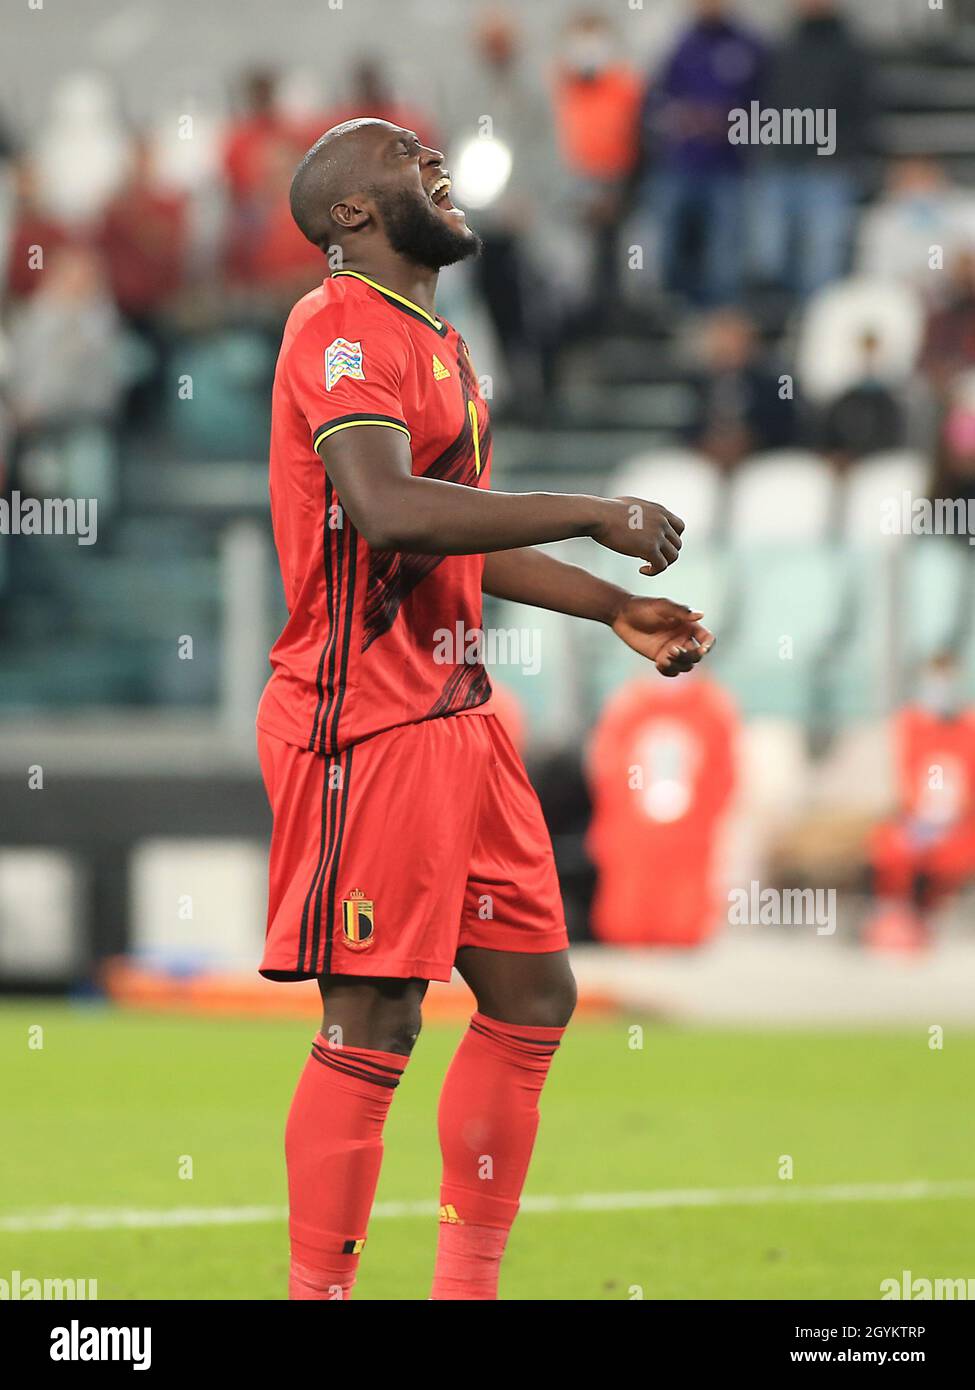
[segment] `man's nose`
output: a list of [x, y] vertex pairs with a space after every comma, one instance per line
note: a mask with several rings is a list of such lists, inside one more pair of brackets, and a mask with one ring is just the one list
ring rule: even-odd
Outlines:
[[427, 147], [422, 147], [421, 159], [424, 164], [429, 166], [436, 165], [442, 165], [445, 157], [443, 152]]

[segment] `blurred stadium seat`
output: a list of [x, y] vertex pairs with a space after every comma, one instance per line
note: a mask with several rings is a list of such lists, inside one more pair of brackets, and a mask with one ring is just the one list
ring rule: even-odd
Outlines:
[[971, 591], [972, 555], [965, 543], [952, 537], [923, 537], [901, 552], [902, 576], [901, 584], [903, 621], [901, 636], [904, 657], [911, 670], [927, 657], [945, 649], [956, 649], [962, 645], [971, 628], [972, 616]]
[[723, 488], [721, 476], [715, 464], [703, 455], [687, 450], [669, 450], [664, 448], [624, 461], [610, 480], [609, 489], [615, 495], [633, 495], [652, 501], [660, 501], [684, 520], [689, 541], [706, 544], [714, 535], [720, 526], [720, 505]]
[[[181, 346], [178, 362], [178, 376], [167, 393], [167, 418], [173, 448], [182, 455], [221, 459], [258, 456], [267, 446], [267, 402], [277, 349], [267, 336], [253, 330], [229, 328]], [[179, 390], [181, 382], [191, 383], [192, 397], [186, 398]]]
[[526, 718], [531, 745], [541, 751], [563, 746], [578, 739], [582, 726], [583, 713], [578, 685], [579, 664], [574, 645], [573, 622], [563, 614], [500, 600], [490, 600], [485, 608], [485, 627], [497, 639], [500, 635], [502, 651], [507, 646], [509, 658], [494, 664], [488, 662], [489, 673], [503, 683], [515, 698]]
[[799, 450], [789, 450], [756, 456], [742, 464], [732, 480], [728, 513], [728, 534], [735, 543], [788, 541], [805, 542], [825, 539], [832, 518], [835, 490], [834, 476], [826, 461], [816, 454]]
[[872, 546], [898, 538], [899, 532], [883, 525], [884, 517], [893, 505], [900, 515], [900, 499], [906, 492], [912, 499], [924, 496], [930, 466], [919, 451], [903, 450], [874, 455], [860, 461], [844, 480], [842, 521], [841, 530], [844, 541], [853, 547]]
[[[0, 850], [0, 980], [14, 980], [22, 984], [69, 984], [76, 972], [86, 964], [85, 924], [80, 906], [83, 900], [84, 864], [77, 856], [41, 846]], [[30, 930], [24, 931], [24, 922], [30, 922]]]
[[897, 386], [906, 382], [916, 361], [923, 334], [923, 307], [916, 292], [898, 282], [865, 278], [851, 278], [826, 287], [807, 306], [800, 321], [796, 355], [797, 376], [805, 396], [814, 401], [831, 400], [862, 378], [865, 368], [864, 339], [875, 340], [876, 346], [869, 363], [871, 371], [882, 381]]
[[714, 650], [716, 672], [730, 688], [747, 715], [787, 716], [809, 725], [821, 714], [823, 696], [820, 682], [832, 638], [841, 617], [842, 576], [833, 551], [823, 543], [808, 540], [790, 545], [767, 542], [759, 549], [731, 548], [727, 570], [734, 588], [732, 632]]

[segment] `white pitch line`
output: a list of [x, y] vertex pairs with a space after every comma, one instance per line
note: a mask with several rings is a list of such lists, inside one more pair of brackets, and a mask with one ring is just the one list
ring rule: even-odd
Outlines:
[[[975, 1198], [975, 1180], [933, 1182], [919, 1180], [901, 1183], [849, 1184], [802, 1187], [713, 1188], [525, 1197], [521, 1209], [532, 1214], [571, 1212], [601, 1212], [795, 1204], [882, 1202]], [[285, 1206], [181, 1207], [161, 1210], [62, 1208], [0, 1216], [0, 1233], [17, 1233], [170, 1228], [260, 1224], [286, 1221], [286, 1207]], [[372, 1211], [376, 1219], [428, 1218], [439, 1210], [433, 1201], [379, 1202]]]

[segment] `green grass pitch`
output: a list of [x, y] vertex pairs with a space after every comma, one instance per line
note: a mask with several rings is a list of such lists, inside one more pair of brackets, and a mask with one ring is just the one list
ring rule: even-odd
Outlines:
[[[0, 1009], [0, 1068], [5, 1139], [0, 1156], [0, 1277], [97, 1278], [99, 1298], [274, 1299], [286, 1293], [286, 1229], [283, 1219], [249, 1224], [86, 1230], [17, 1230], [12, 1220], [66, 1207], [156, 1212], [285, 1204], [282, 1124], [315, 1027], [306, 1022], [156, 1016], [37, 1000]], [[541, 1131], [527, 1191], [535, 1197], [693, 1190], [964, 1182], [975, 1178], [975, 1122], [971, 1101], [975, 1036], [948, 1032], [941, 1050], [930, 1049], [926, 1028], [877, 1033], [737, 1032], [675, 1027], [622, 1017], [572, 1025], [543, 1096]], [[975, 1210], [964, 1196], [690, 1206], [608, 1211], [524, 1211], [515, 1226], [502, 1278], [503, 1299], [548, 1300], [679, 1299], [878, 1298], [885, 1277], [975, 1277]], [[438, 1086], [462, 1027], [439, 1023], [426, 1027], [391, 1110], [379, 1203], [436, 1201], [439, 1173], [435, 1120]], [[376, 1214], [362, 1263], [356, 1298], [423, 1301], [428, 1293], [436, 1236], [435, 1216]], [[783, 1154], [795, 1164], [791, 1184], [778, 1177]], [[629, 1045], [633, 1023], [644, 1025], [643, 1048]], [[29, 1029], [43, 1027], [43, 1048], [29, 1048]], [[185, 1155], [192, 1159], [192, 1178], [179, 1176]]]

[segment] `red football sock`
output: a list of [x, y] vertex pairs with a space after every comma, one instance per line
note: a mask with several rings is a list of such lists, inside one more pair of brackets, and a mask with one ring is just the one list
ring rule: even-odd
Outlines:
[[439, 1129], [443, 1163], [440, 1231], [432, 1294], [434, 1300], [496, 1300], [499, 1268], [509, 1230], [517, 1213], [539, 1121], [538, 1098], [565, 1028], [507, 1024], [476, 1013], [453, 1059], [442, 1089], [439, 1111]]
[[382, 1131], [392, 1096], [408, 1060], [406, 1056], [356, 1047], [332, 1047], [319, 1033], [298, 1085], [288, 1117], [285, 1142], [289, 1191], [291, 1254], [289, 1293], [290, 1299], [348, 1300], [353, 1285], [379, 1175], [383, 1152]]

